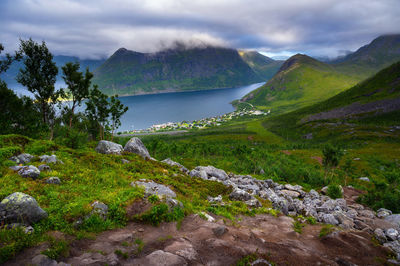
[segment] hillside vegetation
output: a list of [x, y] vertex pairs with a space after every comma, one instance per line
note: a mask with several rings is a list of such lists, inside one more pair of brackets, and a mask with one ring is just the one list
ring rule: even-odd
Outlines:
[[274, 60], [255, 51], [239, 51], [239, 54], [242, 58], [255, 72], [263, 81], [268, 80], [274, 76], [279, 69], [283, 63], [285, 61], [279, 60]]
[[237, 51], [232, 49], [215, 47], [202, 47], [200, 48], [176, 48], [150, 54], [140, 53], [127, 50], [122, 48], [118, 50], [103, 64], [95, 71], [94, 83], [98, 84], [101, 90], [108, 95], [129, 95], [164, 92], [196, 90], [233, 87], [251, 84], [265, 80], [257, 75], [249, 65], [244, 62]]

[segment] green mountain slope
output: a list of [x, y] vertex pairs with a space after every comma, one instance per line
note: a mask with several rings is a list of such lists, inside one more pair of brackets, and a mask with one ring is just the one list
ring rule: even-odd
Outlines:
[[236, 50], [216, 47], [206, 47], [204, 48], [183, 48], [171, 49], [151, 54], [139, 53], [122, 48], [118, 50], [102, 65], [96, 69], [95, 74], [94, 83], [97, 83], [102, 91], [108, 94], [130, 95], [163, 92], [197, 90], [238, 86], [263, 81], [242, 59]]
[[239, 51], [239, 54], [246, 63], [258, 74], [260, 78], [264, 80], [268, 80], [274, 76], [279, 69], [283, 63], [285, 61], [279, 60], [274, 60], [255, 51]]
[[285, 114], [269, 118], [264, 122], [264, 126], [269, 129], [280, 135], [291, 136], [295, 138], [302, 134], [306, 134], [312, 132], [317, 135], [326, 139], [332, 138], [332, 134], [340, 135], [341, 138], [346, 137], [352, 138], [358, 136], [374, 135], [376, 137], [388, 137], [393, 138], [393, 134], [399, 138], [400, 136], [400, 128], [396, 128], [400, 123], [400, 61], [382, 70], [372, 77], [341, 93], [322, 102]]
[[288, 59], [281, 67], [276, 75], [263, 86], [245, 96], [242, 100], [263, 109], [271, 109], [272, 114], [277, 114], [297, 109], [328, 98], [354, 85], [358, 80], [350, 76], [337, 72], [334, 67], [302, 54], [298, 54]]
[[350, 74], [359, 78], [364, 79], [376, 73], [380, 70], [400, 60], [400, 34], [394, 34], [392, 35], [384, 35], [374, 39], [371, 43], [360, 48], [355, 52], [348, 55], [342, 58], [336, 59], [330, 63], [340, 72]]

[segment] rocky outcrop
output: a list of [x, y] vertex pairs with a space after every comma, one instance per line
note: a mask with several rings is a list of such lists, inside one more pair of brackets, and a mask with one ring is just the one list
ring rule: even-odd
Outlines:
[[176, 195], [174, 191], [173, 191], [168, 187], [164, 185], [159, 184], [149, 180], [141, 179], [140, 181], [132, 182], [131, 185], [133, 186], [137, 186], [144, 187], [145, 191], [145, 197], [147, 197], [151, 195], [156, 195], [161, 198], [176, 198]]
[[104, 140], [100, 140], [95, 150], [99, 153], [106, 154], [110, 154], [121, 155], [122, 151], [123, 153], [123, 149], [122, 145], [109, 141]]
[[135, 137], [133, 137], [127, 142], [124, 148], [125, 153], [126, 152], [129, 152], [137, 154], [143, 157], [144, 158], [151, 158], [151, 157], [147, 149], [139, 138]]
[[30, 162], [31, 162], [32, 159], [34, 159], [34, 156], [26, 153], [22, 153], [24, 154], [19, 154], [21, 155], [11, 157], [10, 160], [16, 162], [18, 164], [26, 164]]
[[180, 164], [174, 161], [169, 158], [166, 159], [161, 161], [162, 162], [167, 164], [171, 166], [177, 166], [182, 172], [187, 173], [189, 172], [187, 168]]
[[1, 201], [0, 206], [0, 224], [15, 223], [20, 223], [28, 225], [35, 223], [43, 219], [47, 218], [47, 213], [42, 209], [40, 207], [35, 199], [29, 195], [20, 192], [16, 192], [6, 197], [6, 198]]
[[196, 168], [191, 171], [190, 171], [189, 175], [193, 177], [198, 177], [203, 179], [215, 181], [220, 180], [218, 181], [223, 181], [228, 179], [228, 176], [224, 170], [216, 168], [213, 166], [197, 166]]
[[58, 163], [63, 164], [63, 162], [57, 158], [57, 156], [53, 154], [54, 155], [45, 155], [39, 156], [40, 161], [48, 164], [52, 163], [53, 164]]

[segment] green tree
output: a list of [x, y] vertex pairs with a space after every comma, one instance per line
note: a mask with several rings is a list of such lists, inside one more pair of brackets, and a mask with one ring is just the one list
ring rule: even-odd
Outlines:
[[85, 112], [88, 119], [91, 127], [92, 135], [95, 136], [95, 134], [93, 131], [93, 127], [98, 129], [100, 139], [104, 139], [104, 131], [106, 127], [108, 122], [109, 110], [109, 104], [107, 100], [107, 96], [100, 91], [96, 85], [93, 86], [95, 87], [91, 90], [89, 98], [86, 104], [86, 108]]
[[111, 118], [112, 130], [111, 140], [113, 140], [114, 131], [120, 126], [121, 126], [121, 122], [120, 119], [124, 113], [125, 114], [128, 110], [128, 107], [123, 105], [118, 98], [118, 95], [114, 96], [112, 96], [110, 100], [110, 110], [109, 108]]
[[326, 177], [328, 172], [335, 168], [339, 165], [340, 160], [343, 156], [343, 152], [341, 148], [337, 146], [333, 146], [332, 144], [327, 144], [323, 149], [322, 151], [323, 155], [323, 167], [324, 165], [326, 171], [325, 174], [325, 179]]
[[53, 60], [53, 56], [48, 49], [44, 41], [40, 45], [31, 39], [27, 40], [20, 40], [20, 46], [18, 52], [17, 51], [18, 56], [22, 58], [24, 64], [24, 68], [20, 70], [17, 76], [17, 81], [28, 89], [34, 96], [40, 107], [43, 123], [49, 125], [53, 128], [54, 124], [55, 113], [54, 106], [59, 101], [60, 91], [55, 91], [55, 83], [58, 72], [58, 68]]
[[91, 79], [93, 78], [93, 74], [87, 68], [84, 76], [79, 70], [80, 66], [79, 62], [74, 63], [70, 62], [62, 66], [63, 75], [62, 77], [67, 86], [67, 90], [63, 91], [64, 97], [71, 100], [71, 106], [65, 106], [70, 117], [69, 120], [69, 128], [73, 127], [72, 126], [72, 122], [75, 110], [76, 107], [81, 105], [81, 103], [84, 99], [88, 98], [90, 93], [89, 89], [91, 85]]

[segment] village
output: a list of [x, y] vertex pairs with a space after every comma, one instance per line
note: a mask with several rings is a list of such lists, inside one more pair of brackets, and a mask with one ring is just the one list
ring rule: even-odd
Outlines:
[[237, 110], [223, 115], [207, 118], [200, 119], [200, 120], [176, 122], [168, 122], [160, 124], [156, 124], [146, 129], [135, 130], [128, 132], [123, 133], [142, 133], [157, 132], [174, 131], [194, 129], [202, 129], [220, 126], [232, 120], [240, 117], [263, 116], [270, 114], [270, 110], [265, 112], [258, 110], [254, 110], [243, 109]]

